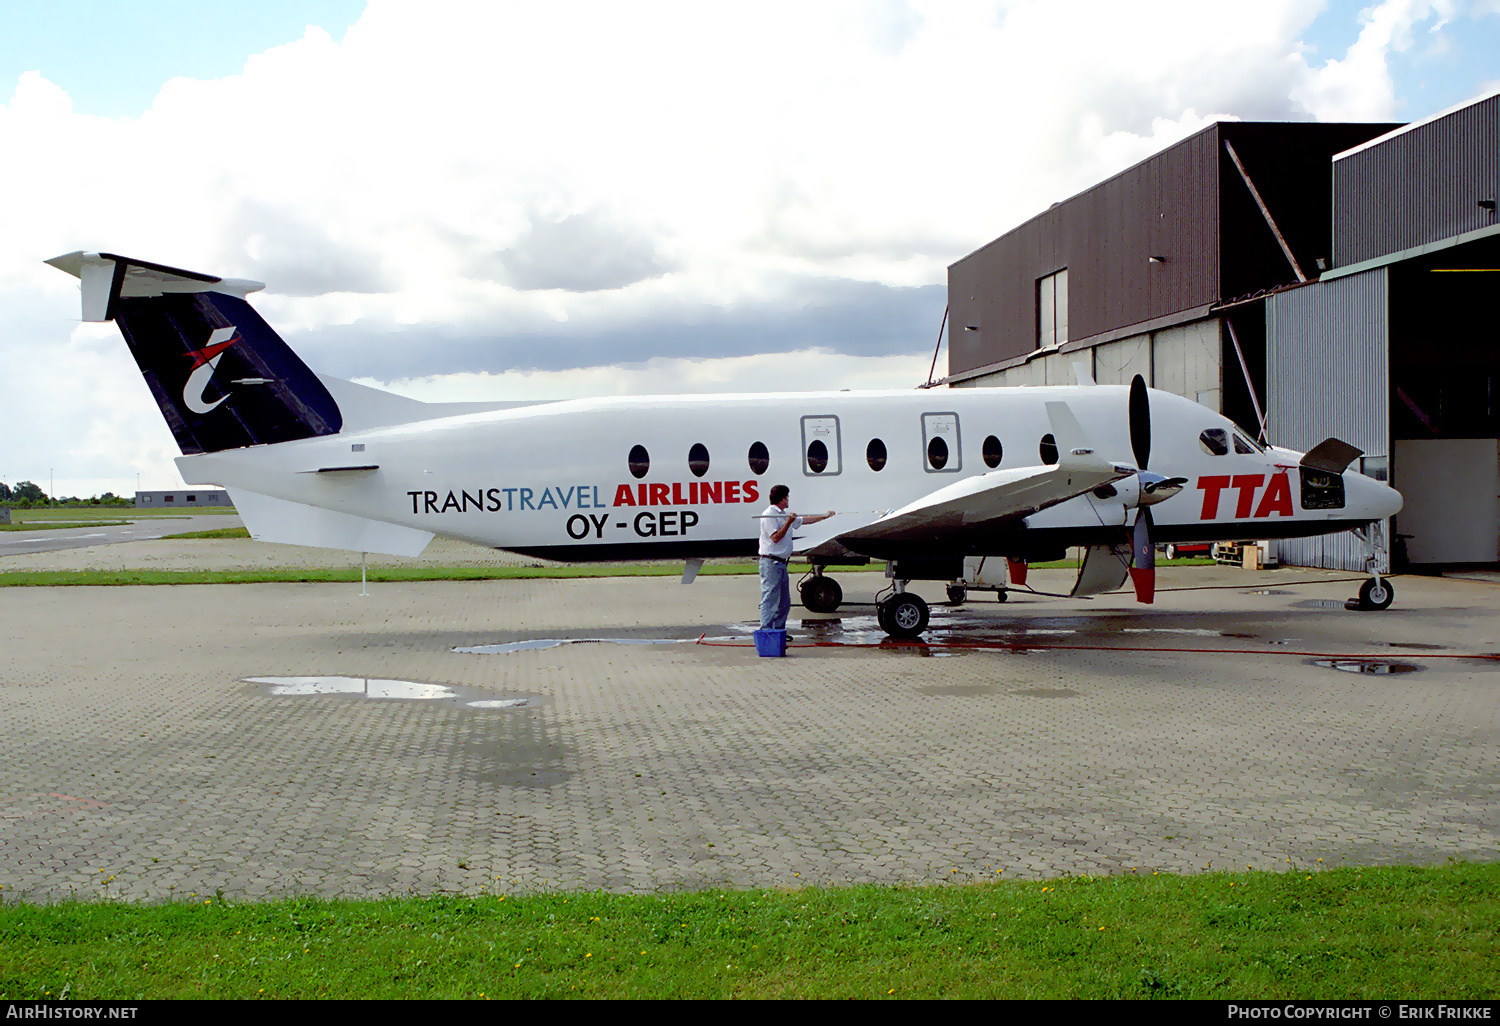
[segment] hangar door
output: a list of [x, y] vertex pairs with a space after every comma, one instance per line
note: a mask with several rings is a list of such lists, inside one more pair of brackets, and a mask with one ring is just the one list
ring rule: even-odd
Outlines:
[[[1269, 297], [1266, 303], [1268, 437], [1275, 444], [1303, 452], [1330, 437], [1338, 437], [1366, 453], [1361, 467], [1374, 476], [1383, 476], [1390, 455], [1388, 325], [1388, 277], [1384, 267], [1317, 283]], [[1295, 565], [1363, 571], [1365, 547], [1348, 532], [1316, 538], [1283, 540], [1278, 543], [1282, 562]], [[1381, 554], [1380, 569], [1389, 570], [1388, 552]]]

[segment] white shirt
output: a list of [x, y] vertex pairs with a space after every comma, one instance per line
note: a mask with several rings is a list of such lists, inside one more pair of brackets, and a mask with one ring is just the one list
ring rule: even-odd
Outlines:
[[778, 542], [773, 540], [773, 536], [791, 514], [775, 505], [770, 505], [764, 510], [760, 522], [760, 532], [758, 552], [762, 556], [773, 556], [784, 560], [790, 558], [793, 548], [795, 530], [802, 525], [803, 518], [795, 517], [792, 525]]

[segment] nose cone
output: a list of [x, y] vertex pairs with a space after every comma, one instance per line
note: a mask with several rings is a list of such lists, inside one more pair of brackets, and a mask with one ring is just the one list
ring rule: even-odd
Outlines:
[[1157, 504], [1181, 492], [1188, 479], [1180, 477], [1170, 478], [1147, 471], [1139, 471], [1141, 490], [1139, 504], [1145, 506]]
[[1351, 470], [1345, 474], [1346, 489], [1353, 501], [1349, 504], [1362, 518], [1382, 519], [1394, 516], [1403, 508], [1404, 500], [1399, 492], [1386, 484]]

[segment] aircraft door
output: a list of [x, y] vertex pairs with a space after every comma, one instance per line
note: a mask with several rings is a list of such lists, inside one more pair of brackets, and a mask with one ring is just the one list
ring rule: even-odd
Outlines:
[[960, 471], [962, 465], [958, 414], [954, 412], [940, 413], [923, 413], [922, 418], [924, 467], [928, 472], [947, 473]]
[[840, 475], [842, 467], [839, 422], [837, 416], [805, 416], [801, 418], [802, 432], [802, 463], [804, 475], [826, 477]]

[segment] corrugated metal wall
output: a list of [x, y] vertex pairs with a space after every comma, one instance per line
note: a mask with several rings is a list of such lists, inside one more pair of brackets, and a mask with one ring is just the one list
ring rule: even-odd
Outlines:
[[1346, 266], [1497, 224], [1496, 210], [1479, 207], [1479, 199], [1500, 199], [1500, 98], [1500, 94], [1401, 132], [1333, 162], [1334, 190], [1334, 266]]
[[[1068, 335], [1073, 341], [1209, 303], [1220, 297], [1218, 225], [1219, 125], [1214, 125], [1067, 201], [1054, 206], [949, 267], [949, 373], [957, 373], [1031, 353], [1037, 349], [1036, 280], [1066, 267], [1068, 273]], [[1166, 263], [1148, 263], [1149, 256], [1165, 256]]]
[[[1389, 456], [1389, 369], [1387, 328], [1388, 278], [1385, 267], [1271, 296], [1266, 303], [1268, 432], [1273, 443], [1303, 452], [1332, 435], [1364, 450], [1367, 456]], [[1296, 565], [1363, 571], [1365, 547], [1348, 533], [1280, 542], [1281, 561]]]

